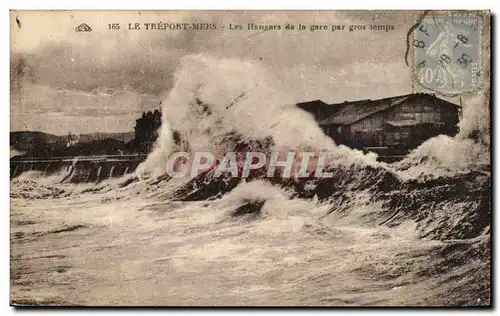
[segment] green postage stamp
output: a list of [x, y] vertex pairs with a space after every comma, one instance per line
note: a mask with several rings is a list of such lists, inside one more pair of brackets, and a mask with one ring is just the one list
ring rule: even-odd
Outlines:
[[414, 78], [424, 89], [447, 94], [452, 94], [476, 91], [480, 84], [478, 80], [481, 67], [481, 17], [472, 13], [464, 15], [425, 15], [414, 32], [413, 44], [414, 50]]

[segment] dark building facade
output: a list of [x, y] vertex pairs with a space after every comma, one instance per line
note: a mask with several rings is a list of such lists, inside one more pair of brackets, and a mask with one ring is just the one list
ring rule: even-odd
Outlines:
[[327, 104], [319, 100], [296, 104], [297, 106], [312, 114], [324, 132], [339, 144], [344, 144], [353, 148], [373, 151], [388, 150], [394, 154], [402, 154], [416, 147], [429, 138], [442, 134], [453, 136], [458, 132], [458, 123], [461, 110], [459, 106], [430, 94], [419, 93], [376, 100], [365, 100], [335, 104]]
[[151, 151], [158, 136], [158, 130], [161, 125], [161, 111], [156, 110], [153, 112], [149, 111], [146, 113], [142, 112], [142, 117], [136, 120], [135, 131], [135, 136], [132, 142], [133, 148], [137, 151], [145, 153]]

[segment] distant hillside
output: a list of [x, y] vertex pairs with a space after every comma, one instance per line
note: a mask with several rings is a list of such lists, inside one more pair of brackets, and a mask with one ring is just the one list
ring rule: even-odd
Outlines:
[[84, 143], [79, 143], [73, 146], [62, 148], [57, 148], [49, 155], [54, 157], [73, 156], [85, 156], [108, 155], [114, 155], [124, 153], [128, 153], [126, 149], [125, 142], [116, 139], [110, 138], [94, 140]]
[[85, 134], [79, 135], [78, 141], [82, 143], [84, 143], [96, 140], [102, 140], [108, 138], [116, 139], [125, 142], [125, 143], [130, 141], [135, 138], [134, 137], [134, 132], [112, 133], [103, 133], [99, 132], [95, 133]]
[[49, 144], [54, 144], [63, 141], [63, 137], [47, 133], [36, 131], [20, 131], [16, 132], [10, 132], [10, 147], [18, 151], [23, 151], [28, 152], [33, 150], [38, 149]]
[[112, 154], [117, 154], [127, 151], [125, 145], [128, 142], [134, 137], [134, 132], [120, 133], [96, 133], [77, 135], [70, 137], [77, 140], [72, 146], [68, 146], [69, 136], [60, 136], [42, 132], [34, 131], [19, 131], [10, 133], [10, 145], [11, 149], [19, 152], [26, 153], [22, 156], [38, 157], [59, 156], [68, 156]]

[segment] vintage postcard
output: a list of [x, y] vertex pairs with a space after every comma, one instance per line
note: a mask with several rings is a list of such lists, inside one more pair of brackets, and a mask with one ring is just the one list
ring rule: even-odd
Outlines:
[[491, 15], [487, 11], [10, 11], [11, 44], [10, 69], [10, 302], [16, 306], [491, 306], [491, 154], [490, 83]]

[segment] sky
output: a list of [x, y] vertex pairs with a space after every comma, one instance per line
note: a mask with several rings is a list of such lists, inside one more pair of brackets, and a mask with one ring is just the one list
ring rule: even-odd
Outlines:
[[[214, 58], [258, 61], [275, 75], [275, 80], [298, 102], [319, 99], [330, 103], [393, 96], [412, 92], [411, 71], [405, 64], [406, 36], [417, 12], [347, 11], [174, 11], [11, 11], [11, 131], [24, 130], [38, 130], [55, 134], [133, 131], [135, 120], [142, 112], [157, 108], [173, 85], [173, 77], [181, 59], [189, 54], [205, 54]], [[213, 23], [227, 28], [214, 30], [144, 30], [144, 23], [160, 23]], [[377, 30], [347, 31], [350, 25], [393, 25], [394, 31]], [[247, 30], [247, 23], [272, 25], [281, 24], [282, 30], [259, 31]], [[75, 32], [75, 27], [84, 22], [92, 28], [92, 32]], [[310, 31], [311, 25], [328, 25], [328, 30]], [[141, 23], [141, 30], [127, 30], [128, 23]], [[331, 25], [346, 25], [346, 31], [331, 31]], [[120, 30], [109, 30], [109, 23], [120, 23]], [[229, 25], [243, 25], [243, 30], [229, 30]], [[282, 28], [288, 22], [296, 27], [293, 31]], [[306, 30], [298, 31], [298, 23], [308, 26]]]

